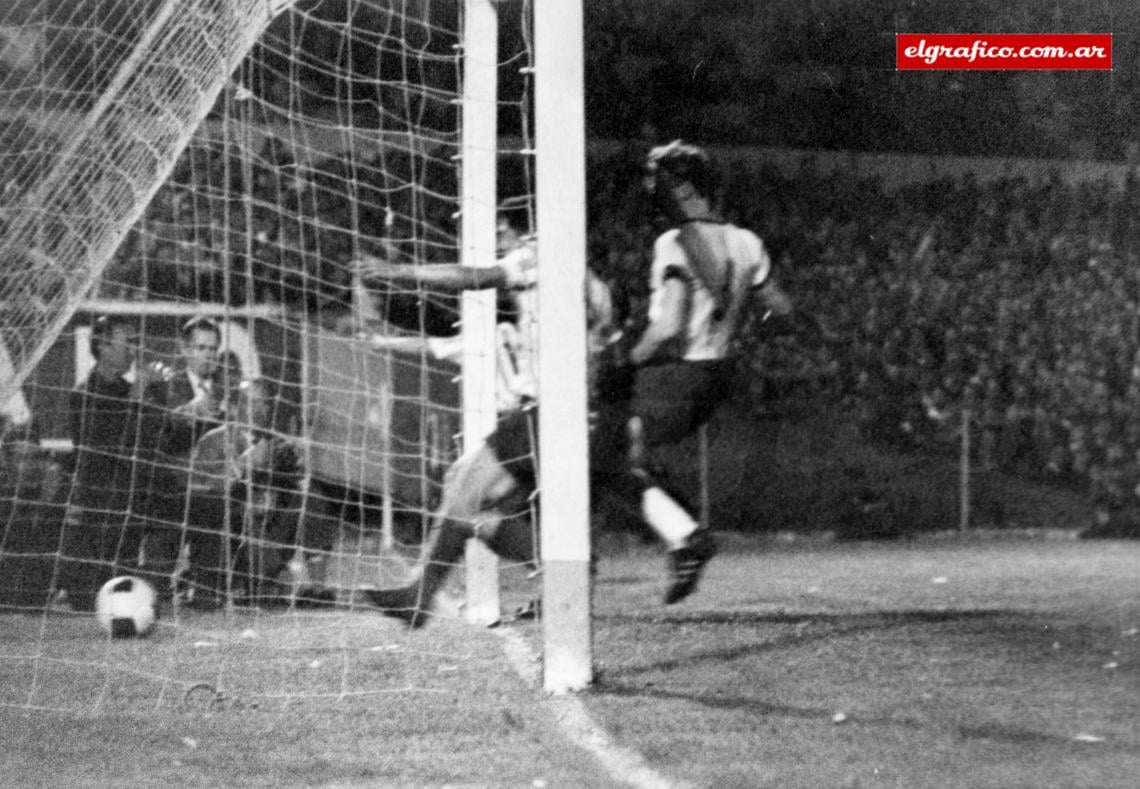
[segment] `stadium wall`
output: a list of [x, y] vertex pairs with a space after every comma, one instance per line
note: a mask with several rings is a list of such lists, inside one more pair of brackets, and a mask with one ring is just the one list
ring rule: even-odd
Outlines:
[[[959, 179], [969, 174], [982, 182], [1021, 176], [1034, 184], [1056, 177], [1069, 184], [1097, 182], [1122, 190], [1129, 172], [1136, 173], [1140, 167], [1140, 150], [1133, 156], [1131, 162], [917, 155], [901, 153], [872, 153], [799, 149], [772, 147], [714, 147], [724, 161], [743, 162], [757, 166], [772, 166], [788, 177], [809, 167], [820, 176], [840, 172], [859, 177], [878, 177], [888, 190], [912, 184], [944, 179]], [[381, 148], [375, 136], [364, 132], [332, 127], [306, 129], [301, 136], [308, 148], [295, 154], [300, 161], [320, 153], [331, 156], [352, 146], [355, 151]], [[588, 153], [596, 155], [616, 154], [629, 146], [628, 142], [609, 140], [588, 141]], [[518, 150], [525, 147], [523, 140], [507, 139], [499, 147], [505, 150]], [[264, 136], [288, 139], [284, 128], [278, 136], [273, 125], [262, 128]], [[408, 141], [393, 134], [393, 139], [382, 144], [406, 147]], [[420, 141], [421, 145], [431, 146], [443, 141]]]
[[[809, 167], [819, 176], [840, 172], [861, 177], [878, 177], [888, 190], [912, 184], [944, 179], [958, 179], [970, 174], [982, 182], [1020, 176], [1035, 184], [1056, 177], [1069, 184], [1099, 182], [1121, 190], [1129, 173], [1136, 173], [1140, 165], [1140, 151], [1136, 152], [1130, 162], [916, 155], [901, 153], [873, 153], [798, 149], [775, 147], [714, 147], [724, 161], [743, 162], [756, 166], [772, 166], [788, 177]], [[407, 140], [396, 135], [382, 143], [373, 134], [333, 127], [307, 128], [299, 136], [293, 124], [287, 134], [283, 127], [279, 135], [273, 125], [263, 127], [262, 133], [267, 137], [303, 139], [306, 149], [294, 152], [300, 162], [321, 153], [331, 156], [343, 150], [379, 150], [382, 145], [407, 146]], [[588, 153], [595, 155], [616, 154], [630, 146], [626, 141], [594, 140], [587, 143]], [[524, 140], [504, 139], [499, 148], [505, 150], [518, 150], [526, 146]], [[219, 126], [211, 124], [204, 133], [220, 135]], [[418, 143], [429, 147], [444, 141], [425, 140]]]
[[[1117, 189], [1123, 188], [1128, 174], [1140, 170], [1140, 151], [1135, 151], [1129, 162], [1047, 159], [915, 155], [902, 153], [873, 153], [799, 149], [776, 147], [714, 147], [723, 160], [775, 167], [787, 177], [810, 167], [820, 176], [840, 172], [861, 177], [879, 177], [887, 189], [948, 178], [957, 179], [969, 174], [982, 182], [1020, 176], [1031, 182], [1040, 182], [1057, 177], [1069, 184], [1100, 182]], [[287, 133], [271, 125], [262, 128], [265, 137], [302, 139], [307, 150], [295, 152], [300, 161], [323, 152], [330, 156], [344, 150], [379, 150], [382, 145], [407, 146], [407, 139], [396, 135], [382, 143], [372, 133], [335, 127], [307, 128], [299, 135], [293, 123]], [[587, 143], [588, 153], [596, 155], [614, 154], [629, 148], [629, 141], [594, 140]], [[523, 140], [505, 138], [499, 148], [505, 150], [518, 150], [526, 146]], [[221, 135], [217, 125], [211, 123], [204, 133]], [[421, 140], [418, 144], [430, 147], [443, 141]]]
[[[1122, 188], [1129, 173], [1136, 173], [1140, 167], [1140, 147], [1131, 151], [1128, 161], [1106, 161], [918, 155], [902, 153], [873, 153], [768, 147], [715, 147], [724, 160], [775, 167], [787, 177], [808, 168], [820, 175], [842, 172], [862, 177], [878, 177], [888, 189], [946, 178], [955, 179], [970, 174], [982, 182], [1009, 177], [1022, 177], [1032, 182], [1040, 182], [1055, 176], [1070, 184], [1100, 182], [1117, 189]], [[411, 146], [427, 149], [454, 141], [442, 139], [411, 139], [405, 134], [379, 134], [370, 129], [350, 129], [331, 121], [328, 125], [304, 124], [283, 122], [261, 124], [253, 134], [264, 139], [275, 138], [279, 141], [296, 140], [297, 146], [292, 152], [298, 162], [307, 163], [345, 151], [377, 152], [383, 147], [406, 150]], [[614, 154], [629, 148], [630, 141], [594, 140], [588, 142], [588, 153], [600, 155]], [[199, 136], [222, 139], [222, 127], [219, 121], [207, 121], [199, 131]], [[27, 119], [54, 125], [69, 122], [59, 112]], [[514, 151], [524, 147], [522, 140], [506, 138], [500, 148]]]
[[1056, 177], [1069, 184], [1102, 183], [1117, 189], [1123, 188], [1129, 173], [1136, 174], [1140, 165], [1140, 155], [1129, 163], [1097, 161], [946, 156], [863, 153], [848, 151], [823, 151], [780, 148], [728, 148], [719, 150], [725, 160], [773, 166], [788, 177], [807, 168], [821, 176], [839, 172], [860, 177], [879, 177], [888, 190], [912, 184], [944, 179], [959, 179], [971, 173], [980, 182], [1017, 177], [1036, 183]]

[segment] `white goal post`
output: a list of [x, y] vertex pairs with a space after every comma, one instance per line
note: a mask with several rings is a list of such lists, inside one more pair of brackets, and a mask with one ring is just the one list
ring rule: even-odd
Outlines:
[[[552, 694], [584, 689], [592, 680], [590, 504], [588, 478], [585, 305], [584, 293], [586, 249], [584, 101], [581, 0], [538, 0], [534, 6], [535, 158], [535, 212], [538, 243], [539, 371], [538, 477], [542, 503], [538, 510], [541, 529], [544, 688]], [[495, 77], [498, 21], [491, 0], [466, 0], [463, 150], [463, 256], [470, 266], [493, 264], [496, 182], [495, 144], [497, 123]], [[464, 306], [465, 346], [465, 443], [475, 443], [492, 428], [494, 393], [485, 383], [494, 379], [494, 323], [485, 317], [494, 314], [494, 293], [467, 293]], [[474, 540], [468, 548], [468, 618], [476, 622], [494, 621], [499, 615], [495, 557]]]
[[[462, 201], [461, 210], [461, 262], [471, 267], [487, 267], [494, 264], [496, 223], [498, 150], [498, 66], [499, 18], [492, 0], [464, 0], [463, 87], [463, 112], [461, 166]], [[462, 396], [464, 406], [462, 443], [465, 451], [477, 446], [495, 427], [496, 394], [493, 383], [497, 380], [495, 329], [497, 294], [491, 290], [465, 293], [462, 298], [461, 316], [464, 346]], [[470, 540], [466, 552], [466, 616], [471, 623], [488, 624], [501, 618], [497, 562], [495, 555], [477, 540]]]
[[535, 17], [536, 81], [536, 201], [540, 268], [539, 281], [539, 398], [541, 405], [539, 423], [542, 547], [544, 575], [544, 687], [556, 693], [582, 689], [592, 681], [589, 498], [584, 284], [586, 252], [583, 15], [581, 0], [538, 0]]

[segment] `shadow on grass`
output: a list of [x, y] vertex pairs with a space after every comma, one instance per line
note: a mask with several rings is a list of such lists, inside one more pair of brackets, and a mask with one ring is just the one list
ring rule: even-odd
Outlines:
[[936, 624], [961, 621], [990, 620], [997, 618], [1026, 618], [1026, 612], [1010, 609], [943, 609], [939, 608], [851, 613], [800, 613], [784, 611], [696, 611], [672, 614], [602, 614], [597, 619], [614, 624], [664, 624], [668, 625], [711, 624], [745, 625], [750, 624], [799, 624], [810, 623], [833, 624], [862, 624], [869, 629], [910, 624]]
[[[616, 614], [599, 617], [609, 626], [644, 626], [688, 628], [688, 639], [698, 645], [691, 628], [705, 626], [707, 636], [723, 625], [740, 629], [736, 643], [717, 648], [706, 648], [649, 661], [599, 669], [591, 693], [600, 697], [686, 702], [709, 709], [764, 718], [785, 718], [835, 723], [835, 708], [790, 704], [757, 694], [754, 686], [741, 687], [734, 672], [701, 671], [701, 665], [715, 667], [752, 659], [771, 660], [774, 655], [830, 643], [846, 637], [879, 634], [895, 629], [918, 628], [918, 641], [925, 639], [925, 628], [936, 628], [940, 640], [950, 636], [974, 640], [981, 634], [1002, 640], [1011, 650], [1040, 640], [1043, 618], [1031, 612], [1007, 609], [919, 609], [852, 613], [824, 613], [699, 611], [670, 614]], [[847, 712], [842, 724], [920, 731], [937, 731], [963, 742], [982, 741], [1020, 747], [1069, 750], [1086, 754], [1089, 746], [1068, 736], [988, 719], [983, 707], [970, 714], [951, 708], [937, 712], [922, 708], [916, 713], [912, 710]], [[1118, 752], [1134, 752], [1135, 742], [1099, 742], [1096, 748]], [[747, 641], [749, 626], [786, 628]], [[660, 675], [673, 672], [686, 678], [675, 683], [660, 680]], [[1024, 656], [1033, 661], [1031, 650]]]
[[[1009, 633], [1012, 622], [1020, 620], [1022, 626], [1031, 627], [1032, 616], [1022, 611], [999, 609], [917, 609], [902, 611], [824, 614], [820, 613], [705, 611], [680, 614], [656, 615], [617, 614], [597, 617], [607, 625], [626, 626], [640, 624], [659, 626], [725, 625], [734, 627], [762, 625], [789, 625], [797, 627], [795, 631], [725, 648], [706, 650], [644, 664], [627, 666], [613, 672], [610, 676], [635, 675], [651, 671], [671, 671], [689, 667], [698, 662], [721, 663], [763, 653], [776, 652], [793, 647], [801, 647], [816, 641], [831, 641], [840, 636], [921, 625], [935, 625], [959, 623], [975, 623], [990, 628], [999, 620], [1003, 622], [1003, 632]], [[807, 630], [812, 625], [820, 626], [817, 630]]]
[[[835, 709], [829, 708], [796, 706], [747, 695], [727, 695], [721, 690], [706, 692], [687, 692], [654, 686], [649, 687], [610, 682], [605, 676], [600, 676], [591, 691], [592, 695], [616, 697], [688, 702], [712, 710], [749, 714], [758, 717], [773, 717], [835, 723]], [[1070, 750], [1074, 752], [1087, 752], [1089, 746], [1068, 737], [1000, 723], [995, 721], [984, 721], [969, 723], [924, 719], [910, 715], [864, 715], [852, 713], [844, 716], [843, 725], [850, 726], [887, 727], [912, 731], [940, 728], [963, 740], [981, 740], [1008, 745]], [[1135, 746], [1127, 742], [1099, 742], [1096, 749], [1127, 753], [1134, 752]]]
[[[801, 719], [834, 725], [836, 709], [776, 701], [777, 693], [759, 694], [755, 685], [740, 686], [737, 673], [716, 670], [735, 661], [770, 660], [787, 652], [815, 649], [851, 636], [880, 635], [897, 629], [916, 628], [906, 641], [925, 642], [928, 636], [945, 644], [948, 638], [961, 637], [977, 645], [977, 637], [993, 638], [1027, 658], [1026, 672], [1036, 671], [1034, 644], [1040, 644], [1043, 621], [1050, 621], [1031, 611], [1004, 609], [919, 609], [846, 613], [823, 613], [776, 611], [696, 611], [680, 613], [602, 616], [605, 625], [621, 628], [642, 626], [686, 628], [688, 641], [699, 645], [692, 628], [703, 627], [706, 648], [652, 660], [599, 669], [591, 693], [598, 697], [688, 702], [708, 709], [763, 718]], [[922, 706], [912, 709], [848, 711], [841, 723], [917, 732], [939, 732], [961, 742], [980, 741], [1015, 747], [1089, 753], [1089, 743], [1075, 741], [1072, 735], [1053, 733], [989, 718], [985, 706], [972, 710], [952, 706], [938, 711]], [[1097, 749], [1134, 754], [1135, 740], [1097, 742]], [[738, 628], [732, 644], [708, 647], [720, 626]], [[750, 634], [749, 627], [773, 628], [765, 634]], [[661, 674], [677, 673], [678, 681], [661, 680]]]

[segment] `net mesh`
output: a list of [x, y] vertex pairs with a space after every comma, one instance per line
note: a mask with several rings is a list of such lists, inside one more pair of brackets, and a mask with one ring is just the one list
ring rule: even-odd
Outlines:
[[17, 375], [0, 393], [6, 395], [40, 359], [163, 180], [231, 73], [269, 19], [264, 2], [168, 2], [98, 4], [16, 3], [0, 19], [4, 37], [4, 73], [0, 82], [5, 156], [0, 210], [3, 232], [0, 252], [7, 262], [0, 291], [4, 307], [0, 333]]
[[[18, 2], [0, 13], [0, 250], [0, 396], [4, 431], [0, 485], [0, 610], [8, 646], [0, 657], [4, 706], [87, 709], [109, 703], [188, 701], [217, 691], [267, 699], [388, 692], [416, 681], [362, 667], [375, 649], [403, 649], [396, 636], [377, 640], [385, 619], [356, 612], [361, 590], [402, 583], [412, 571], [460, 431], [459, 296], [425, 289], [365, 288], [351, 262], [365, 256], [427, 264], [460, 260], [463, 48], [463, 4], [425, 0], [313, 0], [305, 2], [190, 0]], [[502, 139], [499, 196], [528, 207], [528, 3], [501, 3], [499, 122]], [[102, 581], [122, 572], [147, 578], [158, 591], [163, 612], [155, 637], [112, 650], [107, 634], [87, 612]], [[297, 660], [318, 644], [337, 652], [337, 671], [315, 672], [312, 686], [296, 685]], [[220, 337], [215, 365], [198, 368], [194, 357]], [[439, 610], [457, 613], [460, 598], [450, 595]]]

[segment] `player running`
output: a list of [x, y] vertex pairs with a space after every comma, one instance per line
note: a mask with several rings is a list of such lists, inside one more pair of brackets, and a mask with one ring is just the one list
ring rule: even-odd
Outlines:
[[[715, 179], [710, 159], [698, 148], [676, 144], [652, 151], [648, 163], [653, 191], [681, 226], [662, 235], [655, 245], [649, 326], [625, 360], [639, 366], [633, 391], [633, 417], [628, 416], [629, 380], [627, 368], [597, 364], [603, 349], [613, 349], [612, 308], [592, 273], [586, 285], [591, 342], [594, 404], [590, 448], [591, 488], [595, 495], [614, 495], [632, 505], [669, 551], [671, 574], [665, 604], [680, 602], [695, 590], [704, 566], [716, 552], [716, 545], [681, 498], [659, 481], [649, 457], [655, 448], [680, 440], [704, 424], [728, 393], [735, 339], [750, 313], [753, 291], [771, 312], [790, 312], [790, 303], [770, 278], [770, 262], [758, 236], [724, 222], [715, 213]], [[538, 556], [532, 509], [536, 504], [536, 406], [524, 398], [522, 406], [502, 412], [495, 430], [478, 446], [458, 459], [447, 474], [441, 503], [425, 548], [418, 577], [405, 587], [368, 593], [374, 605], [416, 627], [427, 621], [434, 596], [463, 553], [467, 539], [478, 538], [506, 559], [533, 562]], [[500, 264], [483, 270], [457, 266], [422, 266], [367, 260], [367, 273], [372, 279], [453, 289], [497, 287], [533, 294], [536, 269], [533, 242], [520, 238], [516, 248], [500, 244]]]
[[[649, 324], [628, 357], [637, 368], [630, 425], [631, 455], [636, 473], [660, 479], [663, 475], [657, 467], [659, 450], [692, 435], [711, 418], [717, 407], [730, 396], [736, 372], [737, 341], [759, 305], [768, 313], [790, 315], [791, 303], [771, 277], [771, 260], [759, 236], [724, 220], [720, 213], [719, 181], [714, 163], [703, 149], [677, 141], [651, 150], [646, 161], [645, 186], [674, 227], [656, 238], [650, 275]], [[715, 540], [692, 519], [662, 518], [659, 534], [671, 551], [673, 582], [665, 603], [677, 602], [693, 592], [705, 565], [716, 552]]]
[[[493, 267], [477, 268], [454, 264], [432, 265], [403, 264], [368, 258], [357, 263], [357, 271], [367, 282], [380, 280], [399, 285], [436, 288], [451, 291], [496, 287], [514, 296], [518, 322], [510, 329], [500, 326], [499, 402], [509, 405], [500, 414], [496, 427], [484, 441], [455, 461], [445, 478], [442, 498], [422, 553], [418, 576], [407, 587], [368, 593], [375, 605], [417, 627], [427, 621], [434, 596], [464, 552], [466, 539], [478, 538], [505, 559], [534, 563], [537, 557], [537, 538], [535, 533], [537, 408], [534, 398], [534, 356], [537, 321], [534, 302], [537, 267], [534, 238], [522, 235], [508, 214], [500, 214], [498, 226], [498, 261]], [[622, 368], [599, 363], [602, 355], [616, 347], [612, 300], [608, 287], [592, 272], [586, 272], [585, 293], [587, 304], [590, 388], [595, 409], [592, 413], [591, 486], [630, 506], [639, 506], [651, 527], [662, 518], [692, 519], [691, 515], [663, 489], [645, 476], [631, 474], [625, 437], [631, 378]]]

